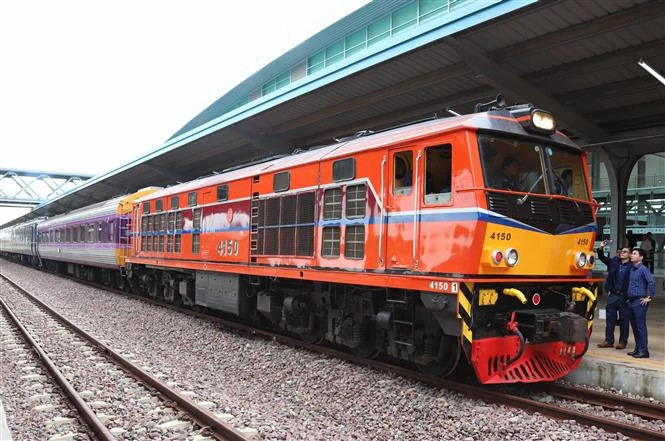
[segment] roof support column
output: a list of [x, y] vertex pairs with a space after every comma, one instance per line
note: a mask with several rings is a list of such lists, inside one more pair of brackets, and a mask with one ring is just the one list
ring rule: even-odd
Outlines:
[[623, 156], [617, 156], [617, 150], [627, 152], [627, 149], [612, 149], [605, 147], [601, 147], [595, 151], [604, 163], [607, 171], [610, 185], [610, 200], [611, 204], [610, 225], [610, 237], [614, 242], [617, 247], [625, 245], [626, 209], [627, 189], [630, 176], [632, 169], [639, 158], [630, 154]]

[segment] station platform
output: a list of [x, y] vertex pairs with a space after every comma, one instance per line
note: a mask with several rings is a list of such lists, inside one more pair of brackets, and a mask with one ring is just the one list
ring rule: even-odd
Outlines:
[[[645, 397], [651, 397], [660, 401], [665, 401], [665, 297], [657, 295], [651, 303], [647, 312], [648, 344], [650, 359], [636, 359], [626, 354], [635, 349], [635, 343], [632, 330], [630, 328], [627, 348], [623, 350], [618, 350], [614, 348], [598, 348], [598, 344], [604, 341], [606, 324], [605, 313], [606, 295], [600, 298], [597, 305], [590, 345], [581, 365], [564, 379], [573, 383], [611, 389]], [[619, 331], [618, 325], [615, 329], [615, 346], [618, 342]]]

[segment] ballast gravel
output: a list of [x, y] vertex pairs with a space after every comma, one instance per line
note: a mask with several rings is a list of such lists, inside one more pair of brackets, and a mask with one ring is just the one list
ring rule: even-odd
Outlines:
[[[61, 393], [59, 387], [42, 366], [37, 355], [31, 349], [20, 332], [5, 314], [4, 309], [0, 307], [0, 395], [13, 441], [51, 439], [55, 440], [75, 433], [77, 441], [91, 440], [86, 426], [79, 421], [77, 411]], [[6, 285], [0, 285], [0, 297], [6, 295]], [[0, 433], [0, 438], [4, 441], [6, 434]], [[0, 432], [3, 430], [0, 422]]]
[[64, 315], [98, 338], [107, 340], [112, 348], [129, 355], [164, 381], [190, 393], [193, 400], [214, 403], [209, 409], [239, 428], [246, 427], [258, 430], [257, 439], [276, 440], [458, 440], [464, 441], [517, 440], [623, 440], [629, 438], [592, 427], [582, 426], [573, 421], [558, 421], [512, 408], [484, 403], [454, 392], [434, 388], [387, 373], [375, 371], [335, 359], [223, 329], [208, 321], [83, 285], [46, 273], [0, 260], [0, 270]]

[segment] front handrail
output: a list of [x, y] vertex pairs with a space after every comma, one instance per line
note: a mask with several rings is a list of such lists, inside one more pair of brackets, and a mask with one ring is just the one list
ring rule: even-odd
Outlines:
[[535, 193], [499, 189], [483, 187], [473, 187], [469, 188], [456, 189], [457, 192], [464, 192], [481, 191], [522, 196], [527, 195], [530, 197], [536, 197], [550, 199], [568, 200], [580, 203], [588, 204], [595, 208], [602, 205], [594, 200], [590, 201], [562, 195]]

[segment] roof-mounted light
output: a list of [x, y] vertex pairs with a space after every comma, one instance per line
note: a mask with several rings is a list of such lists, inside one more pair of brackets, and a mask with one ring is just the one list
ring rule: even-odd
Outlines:
[[551, 113], [542, 110], [534, 109], [531, 113], [531, 128], [537, 131], [550, 134], [554, 133], [556, 126], [556, 121], [554, 117]]

